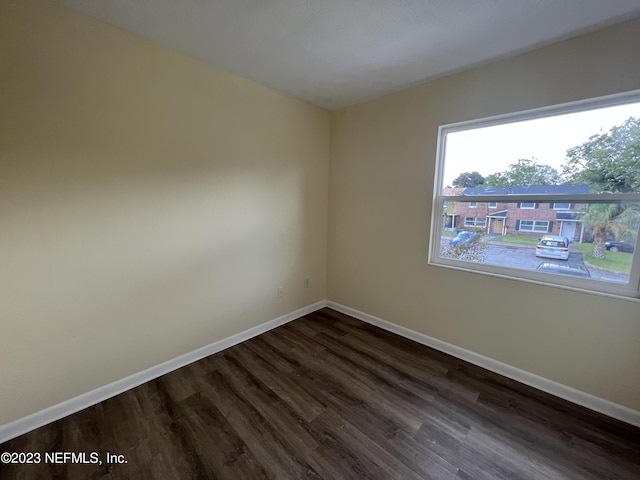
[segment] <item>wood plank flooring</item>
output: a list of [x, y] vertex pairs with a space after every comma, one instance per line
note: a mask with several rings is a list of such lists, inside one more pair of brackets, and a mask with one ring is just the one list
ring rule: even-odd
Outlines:
[[[0, 479], [7, 479], [326, 479], [415, 479], [466, 480], [501, 479], [640, 480], [640, 429], [584, 409], [334, 311], [323, 309], [1, 445], [0, 452], [39, 452], [43, 457], [38, 465], [0, 465]], [[96, 452], [103, 464], [79, 464], [67, 459], [58, 463], [44, 463], [46, 452]], [[106, 463], [106, 453], [125, 455], [126, 464]]]

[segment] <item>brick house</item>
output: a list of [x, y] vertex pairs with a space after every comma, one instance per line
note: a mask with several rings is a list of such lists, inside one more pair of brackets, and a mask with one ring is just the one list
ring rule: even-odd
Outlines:
[[[498, 202], [447, 202], [443, 213], [445, 229], [467, 229], [482, 228], [493, 236], [511, 234], [529, 236], [539, 236], [543, 234], [560, 235], [581, 243], [584, 235], [584, 225], [579, 211], [586, 205], [566, 202], [547, 203], [519, 202], [506, 203]], [[543, 185], [476, 188], [444, 188], [445, 195], [524, 195], [528, 194], [565, 195], [590, 193], [589, 185], [583, 184], [576, 185]]]

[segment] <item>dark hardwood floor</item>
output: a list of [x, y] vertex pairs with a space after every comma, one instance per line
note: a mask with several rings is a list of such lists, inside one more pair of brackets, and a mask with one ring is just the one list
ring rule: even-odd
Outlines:
[[[39, 452], [42, 456], [40, 465], [0, 465], [0, 479], [102, 478], [113, 479], [303, 479], [449, 479], [466, 480], [501, 479], [568, 479], [573, 480], [640, 479], [640, 429], [577, 406], [331, 310], [323, 309], [1, 445], [0, 452]], [[44, 463], [46, 452], [84, 452], [90, 462], [90, 452], [96, 452], [102, 464], [79, 464], [59, 456], [60, 463]], [[127, 463], [106, 463], [106, 453], [123, 455]]]

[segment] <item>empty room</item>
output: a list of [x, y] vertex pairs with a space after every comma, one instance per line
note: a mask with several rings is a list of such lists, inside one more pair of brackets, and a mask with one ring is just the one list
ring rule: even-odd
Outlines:
[[245, 0], [0, 0], [0, 479], [300, 479], [514, 479], [589, 480], [640, 479], [640, 0], [482, 1]]

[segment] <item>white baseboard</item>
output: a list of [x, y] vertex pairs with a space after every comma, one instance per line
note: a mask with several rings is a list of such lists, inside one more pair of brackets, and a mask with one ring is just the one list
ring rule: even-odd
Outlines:
[[249, 329], [152, 367], [91, 391], [70, 399], [4, 425], [0, 426], [0, 444], [23, 434], [84, 409], [182, 367], [268, 331], [326, 306], [326, 301], [322, 300]]
[[326, 306], [366, 322], [507, 377], [582, 406], [630, 424], [640, 427], [640, 412], [564, 385], [445, 342], [332, 301], [323, 300], [231, 336], [114, 382], [4, 425], [0, 426], [0, 443], [4, 442], [54, 421], [72, 414], [189, 364], [261, 334]]
[[633, 425], [640, 427], [640, 411], [635, 410], [539, 376], [501, 362], [445, 342], [354, 309], [332, 301], [327, 301], [326, 306], [353, 317], [453, 356], [540, 390], [595, 411]]

